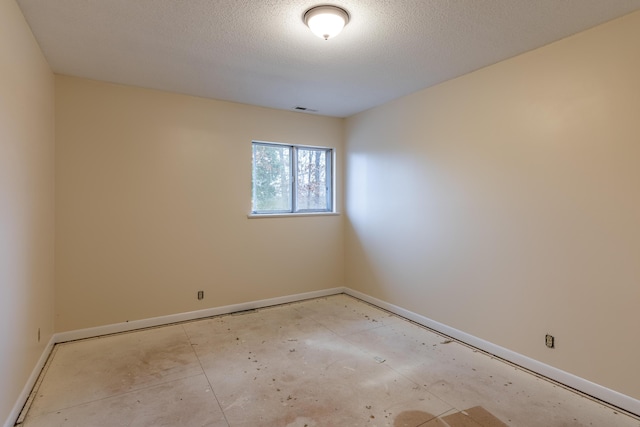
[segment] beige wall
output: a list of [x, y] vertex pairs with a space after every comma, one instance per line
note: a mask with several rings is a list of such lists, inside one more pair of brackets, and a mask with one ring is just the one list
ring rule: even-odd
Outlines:
[[[56, 243], [56, 331], [64, 331], [324, 289], [343, 285], [343, 216], [247, 219], [251, 206], [251, 139], [335, 147], [342, 165], [342, 120], [275, 110], [66, 77], [56, 75], [56, 176], [57, 188], [56, 221], [58, 236]], [[196, 300], [197, 290], [205, 290], [205, 300]]]
[[[53, 332], [54, 226], [54, 77], [14, 0], [0, 1], [0, 349], [0, 424], [8, 418], [12, 409]], [[41, 331], [41, 338], [38, 343], [38, 327]]]
[[[409, 96], [348, 119], [346, 132], [347, 170], [346, 285], [638, 399], [640, 395], [640, 340], [636, 339], [640, 316], [640, 176], [640, 13], [635, 13], [553, 44]], [[543, 345], [546, 332], [556, 335], [557, 348], [551, 351]]]

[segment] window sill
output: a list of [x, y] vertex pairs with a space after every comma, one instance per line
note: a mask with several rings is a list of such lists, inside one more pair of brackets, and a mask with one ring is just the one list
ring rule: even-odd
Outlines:
[[325, 216], [337, 216], [341, 214], [338, 212], [303, 212], [301, 213], [286, 213], [266, 214], [262, 213], [258, 214], [251, 213], [246, 216], [250, 219], [272, 218], [295, 217], [302, 217]]

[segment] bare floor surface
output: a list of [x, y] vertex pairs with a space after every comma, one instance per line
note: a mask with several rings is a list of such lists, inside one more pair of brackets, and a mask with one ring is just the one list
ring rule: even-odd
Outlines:
[[640, 427], [640, 421], [504, 363], [346, 295], [336, 295], [234, 315], [227, 315], [175, 325], [57, 345], [24, 422], [24, 427], [119, 426], [196, 426], [221, 427], [263, 426], [383, 426], [404, 427], [599, 426]]

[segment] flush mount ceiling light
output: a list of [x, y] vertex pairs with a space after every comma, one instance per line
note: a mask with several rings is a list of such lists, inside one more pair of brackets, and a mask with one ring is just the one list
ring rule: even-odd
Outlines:
[[306, 11], [303, 19], [305, 23], [311, 30], [316, 35], [327, 40], [338, 35], [349, 21], [349, 15], [347, 11], [339, 7], [330, 5], [320, 5], [312, 8]]

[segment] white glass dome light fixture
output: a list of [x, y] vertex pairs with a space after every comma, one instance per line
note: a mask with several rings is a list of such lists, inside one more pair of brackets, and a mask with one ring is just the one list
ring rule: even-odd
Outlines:
[[306, 11], [303, 18], [305, 23], [311, 30], [317, 36], [327, 40], [339, 34], [349, 21], [349, 15], [346, 10], [336, 6], [330, 5], [320, 5], [312, 8]]

